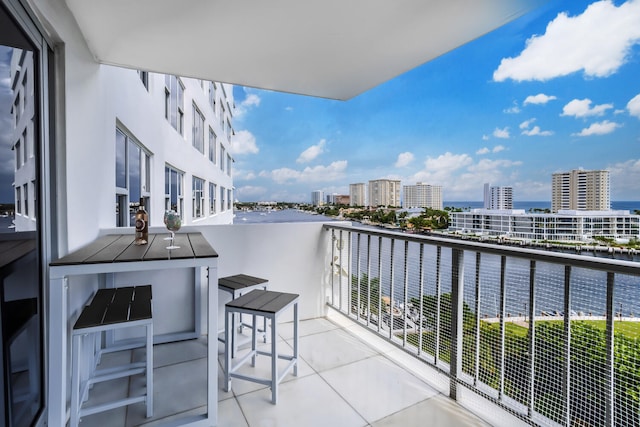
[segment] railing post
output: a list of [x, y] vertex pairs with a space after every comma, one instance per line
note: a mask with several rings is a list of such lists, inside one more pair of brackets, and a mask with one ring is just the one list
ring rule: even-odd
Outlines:
[[418, 318], [419, 322], [418, 329], [418, 347], [417, 354], [421, 355], [422, 350], [423, 336], [423, 332], [422, 328], [423, 324], [423, 313], [424, 305], [423, 301], [424, 297], [424, 266], [423, 268], [424, 260], [424, 244], [420, 244], [419, 261], [419, 314]]
[[570, 319], [571, 297], [570, 287], [571, 277], [571, 266], [565, 266], [564, 281], [564, 346], [566, 366], [564, 367], [562, 380], [563, 392], [563, 396], [565, 400], [565, 425], [569, 426], [572, 425], [571, 421], [570, 400], [571, 396], [570, 392], [571, 370], [571, 323]]
[[[361, 233], [357, 233], [356, 252], [356, 273], [355, 278], [356, 282], [355, 286], [356, 292], [356, 319], [359, 320], [360, 319], [361, 289], [361, 262], [360, 257], [361, 237]], [[353, 287], [352, 278], [351, 275], [349, 279], [352, 287]], [[351, 287], [351, 293], [353, 293], [353, 289]], [[353, 301], [351, 301], [351, 306], [353, 305]]]
[[463, 307], [464, 285], [464, 251], [457, 249], [452, 249], [451, 292], [451, 334], [450, 357], [450, 397], [457, 401], [457, 383], [462, 371], [463, 337]]
[[499, 315], [500, 329], [500, 351], [499, 374], [499, 397], [498, 395], [499, 400], [503, 400], [505, 377], [505, 371], [506, 327], [505, 321], [506, 305], [506, 256], [501, 256], [500, 277], [500, 311]]
[[535, 335], [535, 328], [536, 324], [535, 317], [535, 300], [536, 260], [530, 260], [529, 277], [529, 310], [528, 314], [529, 318], [529, 343], [528, 341], [530, 359], [529, 374], [529, 392], [528, 413], [529, 419], [533, 416], [535, 405]]
[[336, 254], [335, 256], [336, 242], [335, 229], [331, 229], [331, 295], [330, 299], [332, 307], [335, 307], [334, 294], [335, 296], [335, 281], [334, 276], [335, 278], [336, 265], [338, 269], [338, 275], [340, 272], [340, 264], [336, 262]]
[[371, 313], [370, 306], [371, 308], [371, 284], [372, 280], [371, 273], [371, 250], [370, 252], [371, 244], [371, 235], [367, 233], [367, 286], [366, 309], [366, 316], [367, 314], [366, 323], [368, 327], [370, 323]]
[[378, 236], [378, 276], [379, 280], [378, 289], [378, 303], [377, 322], [377, 326], [378, 334], [381, 330], [381, 324], [383, 320], [382, 307], [382, 246], [382, 236]]
[[409, 280], [408, 267], [408, 260], [409, 242], [405, 240], [404, 251], [404, 272], [403, 270], [404, 283], [403, 292], [404, 290], [403, 302], [404, 306], [402, 311], [403, 321], [403, 347], [406, 347], [407, 341], [407, 318], [408, 296], [408, 285]]
[[608, 389], [605, 397], [606, 403], [606, 426], [610, 427], [614, 425], [615, 417], [615, 413], [614, 409], [615, 399], [614, 344], [614, 297], [615, 275], [613, 272], [608, 272], [607, 277], [606, 314], [607, 312], [606, 325], [606, 367], [609, 380]]
[[389, 339], [391, 340], [393, 336], [393, 325], [394, 327], [393, 311], [394, 295], [393, 297], [394, 289], [394, 258], [395, 238], [391, 238], [390, 245], [391, 243], [390, 256], [390, 294], [389, 299], [390, 303], [389, 308], [389, 316], [390, 322], [389, 320], [390, 325], [389, 330]]
[[481, 318], [480, 308], [481, 294], [480, 278], [481, 256], [481, 252], [476, 252], [475, 275], [475, 307], [474, 307], [476, 315], [475, 330], [475, 353], [474, 386], [478, 386], [480, 367], [480, 344], [481, 336], [480, 332]]
[[435, 311], [436, 321], [435, 328], [436, 326], [435, 348], [434, 363], [436, 366], [438, 365], [439, 353], [440, 352], [441, 320], [440, 316], [441, 312], [441, 255], [442, 247], [437, 245], [436, 268], [436, 304]]

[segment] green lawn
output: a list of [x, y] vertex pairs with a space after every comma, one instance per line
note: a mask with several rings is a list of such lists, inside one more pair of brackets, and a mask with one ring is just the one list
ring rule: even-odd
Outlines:
[[[636, 339], [640, 338], [640, 322], [614, 321], [614, 332], [619, 333], [630, 339]], [[507, 335], [512, 334], [519, 337], [526, 337], [528, 328], [509, 322], [507, 322], [505, 326]], [[606, 326], [606, 320], [582, 320], [574, 322], [588, 323], [594, 326], [600, 330], [605, 332]], [[490, 329], [499, 328], [499, 323], [495, 323], [491, 324]], [[561, 324], [563, 321], [551, 320], [544, 322]], [[544, 321], [539, 320], [535, 323], [539, 324]]]

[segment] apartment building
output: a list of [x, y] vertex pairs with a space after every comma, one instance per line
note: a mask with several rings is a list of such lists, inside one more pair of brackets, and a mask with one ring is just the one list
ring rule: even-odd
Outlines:
[[322, 206], [324, 203], [324, 192], [321, 190], [314, 190], [311, 195], [312, 205], [315, 206]]
[[367, 201], [366, 196], [367, 192], [365, 183], [354, 183], [349, 185], [349, 202], [350, 206], [367, 206]]
[[568, 172], [561, 172], [552, 174], [552, 212], [557, 212], [561, 210], [597, 211], [610, 209], [610, 186], [609, 171], [605, 170], [583, 170], [579, 169]]
[[407, 185], [403, 186], [403, 208], [428, 208], [442, 210], [443, 208], [442, 191], [442, 187], [437, 185], [430, 185], [419, 182], [414, 185]]
[[509, 186], [492, 186], [488, 183], [484, 183], [484, 209], [501, 210], [506, 210], [513, 209], [513, 188]]
[[631, 214], [627, 211], [591, 211], [563, 210], [557, 213], [547, 214], [532, 214], [520, 209], [501, 211], [486, 209], [474, 209], [469, 212], [451, 212], [449, 230], [488, 236], [500, 236], [519, 239], [534, 240], [580, 241], [589, 242], [595, 237], [602, 237], [618, 239], [630, 239], [640, 237], [640, 216]]
[[380, 180], [370, 180], [368, 183], [368, 205], [372, 207], [384, 206], [399, 207], [401, 203], [400, 193], [401, 187], [401, 180], [378, 179]]

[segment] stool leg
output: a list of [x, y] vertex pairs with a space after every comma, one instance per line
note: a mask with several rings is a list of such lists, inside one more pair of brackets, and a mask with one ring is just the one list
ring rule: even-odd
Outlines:
[[71, 383], [71, 400], [70, 427], [77, 427], [79, 423], [79, 414], [81, 402], [80, 401], [80, 361], [81, 335], [73, 335], [72, 342], [72, 369], [71, 374], [72, 378]]
[[293, 370], [294, 376], [298, 376], [298, 332], [299, 334], [298, 327], [298, 304], [297, 301], [294, 305], [294, 348], [293, 357], [295, 358], [295, 362]]
[[231, 389], [231, 379], [230, 375], [231, 363], [231, 351], [229, 347], [232, 345], [230, 339], [230, 325], [229, 316], [233, 316], [233, 313], [231, 313], [227, 310], [225, 310], [225, 370], [225, 392], [229, 392]]
[[256, 354], [257, 345], [257, 332], [255, 326], [257, 320], [256, 314], [252, 315], [252, 325], [254, 325], [254, 327], [250, 328], [252, 329], [251, 342], [251, 353], [252, 351], [251, 366], [255, 368], [255, 364], [257, 353]]
[[275, 404], [277, 403], [278, 391], [278, 384], [277, 377], [278, 379], [277, 363], [278, 359], [277, 346], [277, 323], [274, 315], [271, 319], [271, 329], [272, 351], [272, 357], [271, 364], [272, 376], [271, 380], [272, 392], [272, 403]]
[[153, 326], [152, 322], [147, 325], [146, 330], [147, 337], [146, 348], [146, 415], [148, 419], [153, 416], [153, 398], [154, 394], [153, 379]]
[[[267, 343], [267, 320], [266, 316], [263, 316], [263, 342], [266, 343]], [[267, 286], [265, 284], [264, 288], [265, 292], [267, 290]], [[255, 323], [254, 324], [255, 326]]]

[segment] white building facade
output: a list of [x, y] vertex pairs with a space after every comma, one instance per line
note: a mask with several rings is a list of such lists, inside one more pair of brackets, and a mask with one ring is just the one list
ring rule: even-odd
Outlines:
[[449, 230], [479, 235], [498, 236], [529, 240], [576, 241], [589, 241], [596, 237], [601, 237], [619, 239], [627, 239], [640, 238], [640, 215], [631, 215], [629, 211], [563, 211], [553, 214], [535, 214], [527, 213], [523, 210], [496, 210], [474, 209], [469, 212], [451, 212]]
[[350, 206], [367, 206], [367, 202], [366, 197], [367, 193], [366, 188], [366, 183], [355, 183], [349, 185]]
[[311, 193], [312, 204], [314, 206], [322, 206], [324, 203], [324, 192], [320, 190], [316, 190]]
[[401, 205], [400, 191], [401, 189], [401, 181], [397, 180], [381, 179], [377, 180], [370, 180], [368, 183], [368, 206], [375, 207], [381, 206], [398, 207]]
[[488, 183], [484, 183], [484, 209], [505, 210], [513, 209], [513, 188], [509, 186], [492, 186]]
[[409, 185], [403, 186], [403, 208], [428, 208], [440, 210], [443, 210], [442, 190], [441, 186], [426, 184], [419, 182], [414, 185]]
[[557, 212], [561, 210], [590, 210], [594, 211], [610, 209], [610, 184], [609, 171], [605, 170], [573, 170], [569, 172], [554, 173], [552, 176], [552, 200], [551, 208], [552, 212]]

